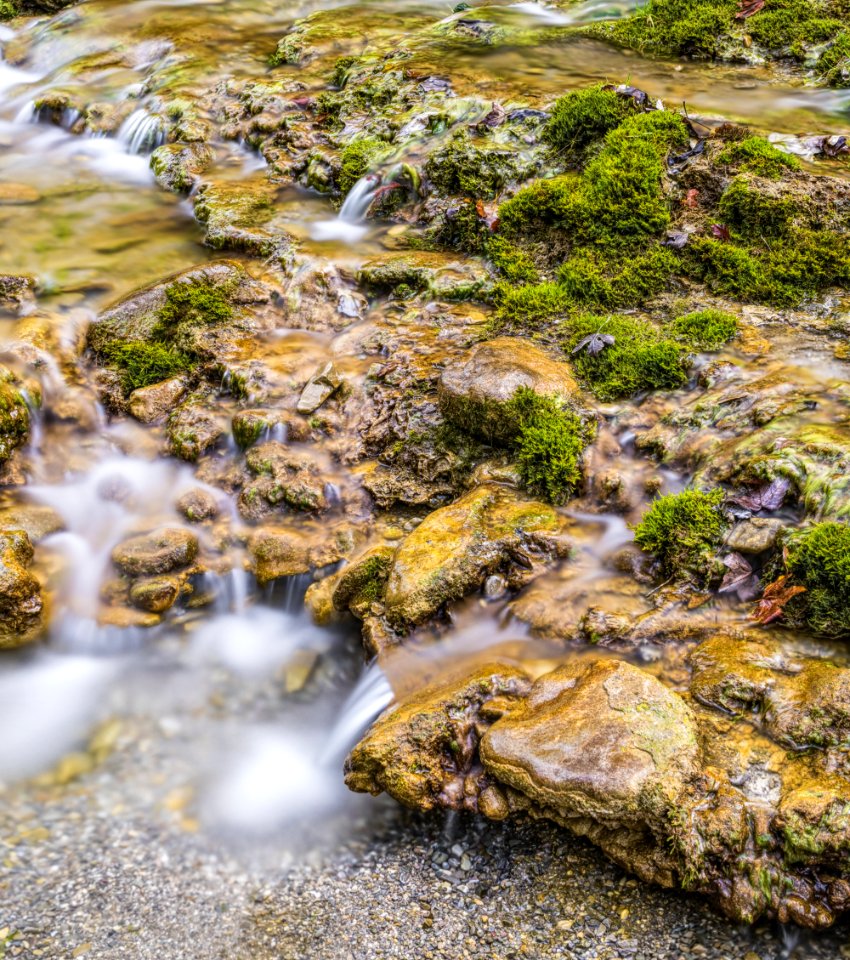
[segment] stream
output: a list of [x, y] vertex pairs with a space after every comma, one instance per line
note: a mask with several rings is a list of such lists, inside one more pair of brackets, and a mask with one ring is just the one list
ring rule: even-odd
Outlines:
[[[329, 10], [350, 25], [345, 54], [453, 15], [442, 0], [85, 0], [54, 15], [0, 23], [0, 275], [34, 275], [38, 299], [5, 312], [0, 305], [0, 352], [14, 370], [26, 368], [42, 403], [31, 402], [32, 427], [16, 471], [0, 490], [0, 513], [39, 529], [33, 571], [45, 588], [47, 632], [42, 642], [0, 655], [0, 957], [214, 957], [220, 943], [240, 943], [233, 957], [423, 956], [387, 946], [386, 953], [335, 952], [331, 934], [303, 945], [279, 931], [254, 942], [222, 907], [187, 924], [184, 943], [167, 908], [157, 931], [157, 896], [138, 894], [145, 908], [141, 941], [129, 936], [129, 916], [108, 902], [75, 898], [58, 886], [69, 925], [21, 905], [27, 885], [48, 885], [83, 863], [72, 836], [118, 843], [124, 827], [101, 834], [101, 818], [125, 819], [127, 840], [152, 857], [132, 868], [143, 887], [147, 870], [165, 879], [173, 868], [244, 905], [262, 902], [255, 890], [305, 863], [330, 876], [346, 843], [368, 850], [375, 824], [387, 824], [401, 847], [433, 835], [451, 853], [469, 829], [443, 820], [436, 827], [411, 824], [387, 801], [350, 794], [340, 768], [347, 753], [374, 719], [397, 698], [462, 667], [500, 657], [540, 664], [564, 656], [546, 598], [555, 598], [560, 618], [579, 620], [589, 608], [638, 618], [645, 612], [630, 577], [611, 560], [629, 546], [642, 508], [607, 514], [580, 501], [561, 510], [574, 547], [570, 562], [554, 565], [518, 595], [498, 582], [454, 604], [439, 624], [419, 627], [409, 640], [376, 660], [364, 661], [357, 623], [352, 616], [319, 627], [305, 607], [305, 593], [338, 559], [262, 583], [247, 560], [251, 529], [241, 516], [238, 491], [221, 478], [243, 455], [228, 431], [210, 448], [219, 472], [164, 454], [165, 428], [114, 414], [104, 404], [93, 363], [81, 354], [87, 327], [100, 313], [134, 291], [225, 256], [281, 288], [274, 261], [228, 250], [224, 255], [204, 245], [204, 229], [193, 216], [192, 199], [162, 190], [150, 169], [150, 154], [167, 139], [166, 102], [196, 103], [203, 122], [215, 117], [230, 86], [268, 77], [267, 57], [296, 21]], [[542, 109], [556, 96], [594, 81], [623, 80], [693, 115], [748, 123], [764, 135], [847, 133], [850, 94], [779, 78], [766, 68], [644, 59], [588, 39], [534, 45], [410, 45], [409, 69], [429, 77], [433, 72], [453, 77], [453, 111], [473, 121], [483, 99]], [[427, 133], [411, 136], [379, 169], [358, 180], [340, 210], [324, 193], [281, 178], [274, 189], [274, 227], [295, 239], [300, 270], [344, 280], [331, 290], [350, 326], [268, 326], [233, 371], [260, 359], [283, 383], [302, 383], [331, 360], [355, 390], [376, 364], [394, 359], [368, 346], [407, 323], [389, 297], [364, 298], [350, 279], [366, 261], [399, 249], [407, 225], [370, 216], [403, 165], [417, 166], [431, 144]], [[192, 575], [191, 591], [164, 615], [148, 618], [112, 599], [117, 596], [112, 552], [129, 537], [160, 527], [192, 527], [209, 568]], [[312, 545], [350, 521], [365, 531], [360, 542], [394, 542], [412, 530], [425, 514], [416, 508], [368, 518], [356, 498], [356, 459], [330, 430], [315, 446], [330, 507], [320, 520], [293, 512], [286, 527]], [[818, 395], [818, 413], [800, 408], [801, 422], [816, 422], [840, 397], [847, 370], [816, 340], [778, 334], [770, 358], [736, 343], [723, 349], [743, 371], [742, 389], [764, 377], [778, 376]], [[836, 957], [844, 928], [813, 939], [764, 923], [757, 934], [727, 926], [691, 899], [683, 900], [693, 946], [703, 923], [711, 957]], [[633, 443], [648, 414], [695, 402], [701, 387], [621, 410], [604, 427], [604, 438], [620, 450], [618, 468], [632, 491], [647, 489], [650, 474], [661, 493], [679, 493], [692, 478], [675, 464], [657, 470]], [[536, 29], [624, 16], [628, 2], [590, 0], [565, 10], [540, 3], [495, 4], [487, 8], [492, 23]], [[218, 138], [207, 178], [230, 188], [265, 181], [268, 162], [249, 142]], [[433, 341], [421, 332], [419, 353], [444, 359], [464, 336], [464, 324], [481, 321], [456, 305]], [[746, 605], [725, 596], [694, 614], [717, 626], [746, 622]], [[283, 66], [276, 73], [303, 83], [304, 97], [321, 89], [328, 62]], [[198, 490], [217, 504], [213, 522], [190, 525], [176, 504]], [[668, 666], [661, 647], [640, 647], [624, 656], [658, 676]], [[217, 415], [225, 422], [240, 408], [226, 371], [216, 391]], [[677, 902], [667, 895], [643, 890], [649, 916], [659, 911], [671, 931]], [[29, 830], [63, 837], [58, 855], [27, 852]], [[103, 129], [81, 128], [77, 100], [101, 106]], [[578, 854], [613, 885], [622, 883], [585, 843]], [[98, 882], [131, 903], [134, 890], [106, 872]], [[645, 948], [649, 930], [633, 934], [641, 947], [627, 956], [676, 956]], [[102, 939], [88, 917], [120, 932]], [[288, 437], [285, 423], [268, 429], [270, 440]], [[830, 648], [835, 662], [847, 663], [840, 647]]]

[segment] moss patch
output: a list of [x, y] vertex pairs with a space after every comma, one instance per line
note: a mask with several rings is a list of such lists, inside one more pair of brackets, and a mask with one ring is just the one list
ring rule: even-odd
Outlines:
[[343, 195], [347, 194], [359, 179], [369, 172], [385, 144], [375, 138], [365, 137], [350, 142], [342, 152], [340, 172], [338, 181], [340, 190]]
[[559, 151], [578, 158], [593, 144], [619, 125], [634, 108], [633, 103], [629, 98], [618, 96], [613, 90], [605, 90], [601, 84], [586, 89], [571, 92], [557, 100], [543, 132], [543, 140]]
[[850, 635], [850, 526], [837, 522], [823, 522], [793, 535], [788, 541], [786, 565], [794, 580], [806, 588], [806, 593], [799, 597], [808, 626], [820, 633], [831, 636]]
[[720, 310], [710, 309], [690, 313], [676, 319], [670, 326], [670, 331], [676, 339], [696, 348], [704, 350], [715, 350], [733, 338], [738, 333], [738, 320], [734, 315]]
[[704, 580], [709, 576], [714, 556], [720, 544], [727, 525], [721, 509], [724, 497], [722, 492], [717, 490], [707, 493], [691, 488], [679, 494], [661, 497], [654, 503], [635, 529], [635, 543], [644, 551], [652, 554], [658, 562], [662, 575], [669, 578], [695, 575]]
[[716, 159], [717, 165], [730, 166], [744, 172], [749, 172], [761, 177], [777, 180], [787, 171], [798, 171], [801, 166], [797, 158], [780, 150], [763, 138], [759, 137], [748, 137], [742, 140], [729, 144]]

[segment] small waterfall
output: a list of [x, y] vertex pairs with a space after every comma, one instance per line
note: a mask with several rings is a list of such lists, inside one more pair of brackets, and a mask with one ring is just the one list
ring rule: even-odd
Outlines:
[[343, 706], [338, 719], [327, 739], [320, 761], [323, 766], [337, 763], [353, 745], [359, 737], [394, 700], [394, 693], [383, 671], [376, 661], [365, 671]]
[[314, 240], [323, 241], [332, 241], [336, 240], [349, 244], [357, 242], [369, 231], [366, 220], [369, 209], [381, 186], [381, 177], [373, 172], [364, 176], [352, 187], [343, 204], [337, 217], [331, 220], [318, 221], [311, 225], [311, 235]]
[[117, 137], [120, 142], [126, 145], [127, 151], [132, 154], [150, 153], [165, 142], [165, 132], [160, 118], [142, 109], [138, 109], [125, 120], [118, 132]]
[[280, 578], [272, 581], [265, 590], [264, 600], [267, 604], [277, 610], [292, 614], [298, 613], [302, 609], [306, 592], [313, 581], [313, 572], [308, 572]]

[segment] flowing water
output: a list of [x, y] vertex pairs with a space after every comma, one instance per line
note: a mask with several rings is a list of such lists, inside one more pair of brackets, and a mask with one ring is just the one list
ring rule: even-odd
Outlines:
[[[35, 370], [44, 402], [27, 453], [26, 484], [3, 489], [3, 508], [52, 508], [63, 524], [39, 538], [36, 566], [50, 596], [50, 626], [44, 644], [0, 657], [0, 779], [7, 787], [47, 774], [111, 721], [133, 726], [152, 717], [158, 758], [177, 769], [203, 832], [244, 841], [273, 836], [289, 844], [304, 823], [354, 815], [361, 803], [346, 793], [339, 770], [344, 753], [395, 695], [439, 676], [448, 665], [502, 655], [542, 661], [561, 650], [560, 642], [536, 640], [525, 620], [513, 616], [511, 596], [471, 597], [437, 630], [425, 630], [385, 662], [363, 668], [354, 621], [330, 629], [314, 626], [302, 605], [310, 577], [262, 589], [244, 569], [244, 548], [236, 537], [223, 569], [209, 571], [195, 591], [210, 602], [180, 607], [151, 628], [104, 615], [112, 548], [132, 533], [185, 522], [173, 505], [182, 493], [201, 487], [220, 501], [224, 519], [236, 524], [235, 502], [219, 487], [198, 481], [192, 467], [161, 455], [161, 430], [110, 418], [99, 404], [90, 368], [73, 358], [87, 324], [106, 304], [169, 274], [212, 259], [189, 203], [156, 186], [148, 154], [165, 139], [164, 103], [201, 97], [224, 80], [264, 77], [268, 53], [298, 18], [322, 10], [347, 22], [334, 54], [359, 52], [393, 34], [447, 17], [446, 3], [427, 0], [301, 0], [88, 0], [53, 17], [0, 25], [0, 189], [0, 265], [0, 274], [33, 274], [39, 281], [38, 307], [0, 316], [3, 349], [27, 342], [54, 356]], [[564, 91], [597, 79], [625, 80], [672, 104], [686, 103], [692, 113], [750, 122], [763, 132], [786, 136], [840, 132], [850, 126], [850, 94], [778, 80], [763, 68], [653, 62], [585, 40], [566, 43], [548, 38], [536, 46], [412, 44], [410, 70], [452, 75], [459, 111], [465, 98], [479, 96], [539, 108]], [[394, 248], [394, 226], [366, 219], [380, 190], [401, 163], [415, 163], [423, 142], [413, 137], [383, 170], [360, 179], [339, 211], [313, 190], [282, 187], [276, 199], [276, 214], [322, 268], [351, 271], [376, 252]], [[622, 604], [626, 580], [606, 563], [632, 537], [625, 520], [578, 510], [569, 513], [579, 547], [577, 559], [536, 582], [525, 602], [546, 591], [576, 608]], [[361, 381], [372, 360], [361, 350], [369, 330], [393, 319], [384, 302], [363, 307], [350, 290], [342, 292], [340, 311], [362, 325], [354, 337], [278, 329], [265, 342], [269, 364], [284, 372], [311, 370], [330, 355], [349, 378]], [[590, 1], [565, 10], [534, 1], [487, 7], [490, 22], [553, 27], [622, 15], [629, 3]], [[243, 144], [218, 144], [214, 178], [231, 183], [264, 176], [264, 161]], [[80, 91], [119, 115], [107, 130], [82, 130], [76, 109], [43, 105], [60, 92], [72, 103]], [[625, 415], [612, 429], [623, 452], [620, 467], [637, 489], [650, 469], [631, 443], [634, 424]], [[825, 357], [791, 343], [777, 367], [824, 372]], [[328, 60], [287, 70], [311, 91], [327, 73]], [[740, 621], [741, 609], [732, 603], [711, 608], [710, 617]], [[671, 469], [662, 478], [663, 492], [680, 490], [686, 479]], [[334, 491], [350, 487], [345, 469], [337, 468]], [[200, 536], [218, 544], [213, 528]], [[49, 411], [73, 407], [67, 418]], [[237, 455], [224, 444], [218, 456]]]

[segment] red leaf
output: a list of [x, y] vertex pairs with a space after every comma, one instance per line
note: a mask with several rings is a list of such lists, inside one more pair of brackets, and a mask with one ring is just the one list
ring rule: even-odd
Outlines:
[[712, 224], [711, 229], [713, 236], [719, 240], [728, 241], [732, 238], [728, 226], [721, 224]]
[[757, 604], [754, 611], [754, 618], [758, 623], [765, 625], [777, 620], [783, 615], [785, 606], [793, 597], [805, 592], [805, 587], [796, 585], [788, 586], [787, 582], [789, 578], [789, 574], [784, 574], [765, 588], [762, 598]]
[[762, 10], [765, 5], [765, 0], [739, 0], [738, 9], [735, 18], [741, 20], [748, 18]]
[[684, 205], [692, 209], [698, 208], [699, 204], [698, 198], [700, 192], [696, 189], [689, 189], [684, 200]]

